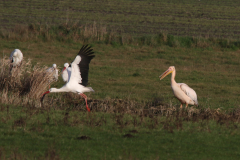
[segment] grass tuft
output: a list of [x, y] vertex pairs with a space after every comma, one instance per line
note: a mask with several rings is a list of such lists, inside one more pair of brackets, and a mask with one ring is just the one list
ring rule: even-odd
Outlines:
[[13, 68], [11, 72], [10, 69], [10, 62], [8, 58], [4, 57], [0, 62], [0, 90], [3, 90], [0, 94], [0, 100], [2, 103], [9, 104], [14, 104], [18, 105], [19, 104], [23, 105], [32, 101], [39, 100], [41, 96], [41, 95], [48, 87], [52, 82], [54, 82], [52, 74], [50, 74], [46, 71], [47, 67], [41, 67], [38, 65], [33, 66], [30, 59], [29, 58], [26, 62], [24, 59], [20, 67]]

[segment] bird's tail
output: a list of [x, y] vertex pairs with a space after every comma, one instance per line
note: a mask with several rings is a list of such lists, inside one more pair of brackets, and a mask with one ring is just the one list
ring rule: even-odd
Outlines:
[[199, 106], [198, 102], [195, 102], [194, 105], [198, 107], [199, 107]]
[[85, 92], [96, 92], [90, 87], [85, 87], [84, 93]]

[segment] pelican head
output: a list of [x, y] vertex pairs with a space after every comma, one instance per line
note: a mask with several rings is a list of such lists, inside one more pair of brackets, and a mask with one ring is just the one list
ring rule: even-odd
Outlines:
[[163, 74], [159, 76], [160, 80], [161, 80], [169, 74], [173, 72], [174, 70], [175, 72], [175, 67], [173, 66], [171, 66], [167, 69], [169, 70], [166, 70]]

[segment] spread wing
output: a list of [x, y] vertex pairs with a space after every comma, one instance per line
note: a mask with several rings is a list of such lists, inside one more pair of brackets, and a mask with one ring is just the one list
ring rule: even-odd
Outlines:
[[186, 84], [184, 83], [178, 83], [179, 86], [185, 94], [189, 97], [198, 105], [197, 96], [196, 92]]
[[91, 60], [91, 59], [95, 57], [94, 52], [93, 53], [91, 47], [87, 45], [83, 45], [78, 54], [74, 60], [71, 64], [71, 71], [70, 80], [68, 81], [74, 82], [72, 81], [77, 82], [82, 85], [85, 86], [87, 85], [88, 81], [89, 64]]

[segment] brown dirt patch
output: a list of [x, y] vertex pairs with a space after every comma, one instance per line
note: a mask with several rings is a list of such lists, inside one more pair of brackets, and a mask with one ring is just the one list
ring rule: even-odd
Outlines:
[[135, 137], [131, 134], [126, 134], [122, 136], [125, 138], [131, 138]]
[[76, 138], [79, 140], [90, 140], [91, 138], [87, 136], [81, 136]]

